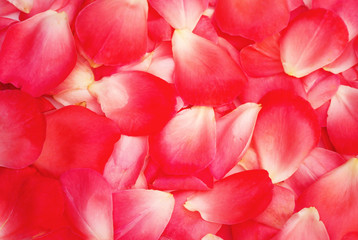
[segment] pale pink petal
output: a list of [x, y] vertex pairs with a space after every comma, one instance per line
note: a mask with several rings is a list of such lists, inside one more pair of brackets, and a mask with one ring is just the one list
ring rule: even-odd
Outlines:
[[237, 164], [250, 144], [256, 121], [259, 112], [261, 108], [258, 104], [248, 103], [239, 106], [239, 107], [230, 113], [222, 117], [217, 120], [216, 154], [214, 160], [210, 166], [211, 171], [216, 179], [220, 179], [225, 176], [225, 174]]
[[214, 112], [212, 108], [195, 106], [191, 108], [180, 111], [175, 117], [171, 119], [165, 127], [157, 134], [149, 137], [149, 152], [152, 158], [160, 167], [164, 173], [176, 175], [186, 175], [195, 173], [200, 171], [207, 167], [214, 159], [216, 150], [215, 144], [216, 134], [215, 135], [216, 128]]
[[341, 55], [348, 42], [348, 33], [346, 25], [341, 18], [334, 13], [330, 11], [322, 9], [315, 9], [304, 12], [291, 21], [287, 28], [283, 32], [281, 36], [280, 43], [281, 60], [285, 71], [288, 74], [297, 77], [302, 77], [332, 62]]
[[309, 103], [300, 97], [287, 91], [276, 90], [269, 93], [261, 99], [262, 108], [258, 117], [252, 141], [259, 157], [260, 166], [269, 172], [270, 176], [274, 183], [280, 182], [291, 176], [298, 168], [308, 154], [317, 146], [320, 135], [320, 128], [317, 117]]
[[287, 0], [274, 0], [270, 1], [260, 0], [243, 0], [239, 1], [233, 0], [218, 0], [215, 11], [215, 15], [216, 21], [221, 30], [232, 35], [238, 35], [257, 41], [261, 41], [265, 38], [274, 34], [286, 27], [290, 16]]
[[147, 137], [133, 137], [122, 135], [120, 140], [115, 144], [113, 153], [106, 164], [104, 171], [104, 176], [111, 185], [113, 189], [118, 190], [127, 189], [132, 187], [135, 183], [138, 177], [143, 166], [146, 155], [147, 155], [148, 149]]
[[74, 227], [88, 239], [104, 240], [113, 239], [113, 220], [112, 213], [113, 209], [112, 202], [112, 191], [110, 186], [100, 174], [95, 171], [88, 169], [75, 169], [65, 172], [61, 177], [61, 181], [66, 198], [67, 214]]
[[275, 240], [301, 240], [305, 239], [326, 240], [330, 240], [330, 239], [324, 224], [319, 218], [319, 214], [317, 210], [313, 207], [309, 208], [305, 208], [300, 211], [292, 216], [286, 223], [282, 230], [272, 239]]
[[113, 204], [114, 208], [113, 212], [114, 224], [114, 240], [125, 239], [136, 239], [157, 240], [163, 232], [171, 217], [174, 207], [174, 198], [172, 194], [154, 190], [134, 189], [136, 190], [125, 190], [119, 191], [113, 194]]
[[201, 238], [205, 236], [205, 234], [210, 233], [214, 234], [218, 231], [222, 224], [213, 223], [205, 221], [201, 218], [199, 213], [189, 211], [183, 206], [186, 200], [193, 192], [186, 191], [184, 192], [174, 192], [175, 204], [173, 213], [171, 218], [162, 236], [174, 240], [196, 240]]
[[149, 0], [149, 2], [154, 9], [175, 29], [182, 29], [186, 28], [190, 30], [193, 30], [198, 22], [202, 14], [208, 6], [208, 0]]
[[341, 85], [338, 89], [335, 96], [332, 98], [330, 106], [328, 110], [327, 127], [329, 137], [337, 151], [343, 154], [358, 154], [358, 114], [357, 110], [358, 106], [358, 89], [352, 88], [347, 86]]
[[203, 219], [207, 221], [224, 224], [236, 224], [247, 220], [257, 216], [266, 209], [272, 198], [272, 190], [273, 186], [267, 172], [263, 170], [252, 170], [248, 171], [244, 171], [230, 176], [216, 182], [212, 190], [201, 192], [197, 192], [190, 196], [184, 206], [187, 209], [191, 211], [198, 211]]
[[241, 91], [247, 79], [239, 67], [225, 50], [216, 45], [212, 42], [206, 39], [196, 35], [187, 30], [175, 30], [172, 41], [173, 47], [173, 53], [175, 65], [175, 84], [179, 94], [186, 103], [198, 105], [220, 105], [232, 101]]

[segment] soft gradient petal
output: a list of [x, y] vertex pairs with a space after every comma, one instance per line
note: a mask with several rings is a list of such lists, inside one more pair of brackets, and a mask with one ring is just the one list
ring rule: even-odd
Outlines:
[[212, 108], [208, 107], [201, 107], [198, 106], [182, 110], [172, 119], [168, 123], [158, 134], [149, 137], [149, 152], [154, 162], [158, 163], [164, 173], [176, 175], [186, 175], [195, 173], [200, 171], [207, 167], [214, 159], [216, 150], [215, 144], [216, 134], [216, 128], [214, 112]]
[[134, 189], [136, 190], [127, 190], [119, 191], [113, 194], [113, 202], [114, 208], [113, 212], [114, 220], [114, 240], [125, 239], [136, 239], [157, 240], [163, 232], [171, 217], [174, 207], [175, 200], [172, 194], [154, 190]]
[[271, 179], [276, 183], [284, 180], [291, 176], [298, 168], [310, 151], [317, 146], [320, 135], [320, 128], [317, 117], [309, 103], [300, 97], [295, 95], [290, 92], [277, 90], [269, 93], [261, 99], [262, 108], [258, 117], [253, 137], [253, 143], [259, 157], [259, 161], [262, 168], [267, 170], [270, 174]]
[[173, 35], [172, 41], [173, 47], [173, 54], [175, 65], [175, 84], [179, 94], [186, 103], [197, 105], [220, 105], [232, 101], [241, 91], [246, 81], [246, 77], [227, 51], [208, 40], [192, 33], [188, 30], [176, 30]]
[[332, 62], [341, 55], [348, 42], [348, 31], [346, 26], [342, 19], [334, 13], [330, 11], [322, 9], [315, 9], [304, 12], [291, 21], [287, 28], [283, 32], [281, 36], [280, 43], [281, 60], [285, 71], [287, 74], [300, 78]]
[[0, 51], [0, 81], [4, 83], [10, 83], [35, 97], [40, 96], [60, 84], [70, 73], [75, 66], [76, 62], [76, 53], [74, 41], [65, 13], [60, 13], [50, 10], [39, 14], [25, 21], [10, 26], [7, 32]]
[[215, 183], [212, 190], [201, 192], [197, 192], [190, 196], [184, 205], [185, 208], [191, 211], [198, 211], [203, 219], [207, 221], [224, 224], [236, 224], [247, 220], [257, 216], [268, 206], [272, 198], [272, 192], [273, 186], [267, 172], [263, 170], [251, 170], [234, 174]]
[[112, 190], [110, 186], [100, 174], [93, 170], [87, 169], [74, 169], [66, 172], [61, 176], [61, 181], [64, 192], [66, 196], [66, 213], [73, 226], [87, 239], [106, 240], [113, 239], [113, 218], [112, 213], [113, 209], [112, 202]]

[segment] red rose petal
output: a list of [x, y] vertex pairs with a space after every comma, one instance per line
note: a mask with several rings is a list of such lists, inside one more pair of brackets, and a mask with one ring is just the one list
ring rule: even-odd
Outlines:
[[147, 22], [148, 8], [147, 1], [142, 0], [138, 1], [122, 0], [124, 1], [110, 0], [98, 0], [86, 6], [78, 15], [75, 26], [78, 39], [81, 47], [85, 53], [94, 63], [94, 65], [109, 65], [126, 64], [135, 61], [145, 54], [147, 46]]
[[89, 169], [74, 169], [66, 172], [61, 176], [61, 181], [64, 192], [66, 196], [66, 212], [74, 227], [87, 239], [109, 240], [113, 238], [113, 218], [112, 213], [113, 209], [112, 202], [112, 191], [110, 186], [101, 175], [94, 171]]
[[54, 11], [50, 10], [39, 14], [26, 21], [20, 22], [9, 27], [0, 51], [0, 81], [4, 83], [11, 83], [34, 96], [39, 96], [49, 91], [61, 83], [70, 74], [76, 63], [76, 55], [74, 42], [65, 13], [57, 13]]
[[236, 224], [257, 216], [268, 206], [272, 198], [272, 190], [273, 186], [267, 172], [263, 170], [251, 170], [249, 171], [244, 171], [230, 176], [215, 183], [212, 190], [201, 192], [197, 192], [190, 196], [184, 206], [187, 209], [191, 211], [198, 211], [203, 219], [210, 222], [225, 224]]
[[186, 103], [197, 105], [219, 105], [233, 101], [236, 96], [240, 93], [247, 79], [239, 67], [225, 50], [206, 39], [194, 34], [187, 30], [176, 30], [172, 38], [173, 50], [173, 54], [175, 65], [175, 84], [179, 94]]
[[[348, 42], [348, 33], [346, 25], [340, 17], [330, 11], [322, 9], [314, 9], [303, 13], [290, 22], [288, 26], [283, 32], [281, 36], [280, 43], [281, 60], [285, 71], [288, 74], [297, 77], [302, 77], [332, 62], [341, 55]], [[325, 50], [329, 48], [329, 52]]]
[[149, 135], [160, 131], [173, 115], [176, 101], [174, 87], [163, 80], [148, 73], [136, 71], [132, 72], [122, 72], [103, 78], [99, 81], [94, 82], [90, 87], [89, 90], [97, 99], [100, 104], [103, 111], [107, 117], [113, 120], [118, 124], [119, 128], [123, 134], [133, 136]]
[[46, 138], [42, 153], [34, 165], [45, 173], [55, 176], [60, 176], [60, 174], [69, 169], [74, 168], [85, 167], [94, 169], [102, 173], [106, 162], [111, 154], [115, 143], [119, 138], [119, 132], [117, 127], [114, 122], [83, 107], [75, 106], [68, 106], [54, 112], [46, 116], [47, 123]]
[[262, 41], [263, 39], [276, 33], [283, 29], [287, 25], [289, 18], [289, 11], [287, 3], [287, 0], [274, 0], [269, 2], [264, 0], [243, 0], [239, 1], [233, 0], [218, 0], [215, 11], [215, 18], [221, 30], [232, 35], [238, 35], [257, 41]]
[[153, 190], [134, 189], [136, 190], [127, 190], [119, 191], [113, 194], [113, 200], [114, 208], [113, 212], [114, 220], [114, 233], [115, 231], [114, 240], [127, 239], [138, 239], [157, 240], [163, 232], [169, 221], [174, 208], [174, 197], [169, 193]]
[[253, 137], [253, 144], [258, 154], [261, 167], [269, 172], [272, 179], [275, 183], [285, 180], [297, 170], [300, 164], [313, 148], [317, 146], [320, 135], [320, 127], [318, 123], [317, 117], [309, 103], [300, 97], [293, 94], [287, 91], [273, 91], [265, 95], [261, 100], [262, 108], [257, 119], [256, 126]]
[[0, 129], [0, 166], [19, 169], [26, 167], [35, 162], [42, 150], [46, 134], [46, 124], [45, 119], [40, 110], [39, 105], [36, 99], [27, 94], [17, 90], [4, 90], [0, 92]]
[[164, 173], [176, 175], [186, 175], [195, 173], [200, 171], [207, 167], [213, 160], [216, 152], [215, 143], [216, 133], [215, 135], [216, 128], [214, 112], [212, 108], [208, 107], [200, 107], [196, 106], [188, 109], [183, 110], [180, 112], [172, 119], [168, 123], [158, 134], [149, 137], [149, 152], [154, 162], [158, 163]]

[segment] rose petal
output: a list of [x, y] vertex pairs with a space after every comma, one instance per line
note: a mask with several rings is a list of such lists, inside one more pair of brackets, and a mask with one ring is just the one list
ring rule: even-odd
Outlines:
[[[281, 36], [280, 43], [281, 60], [283, 65], [284, 70], [287, 74], [300, 78], [332, 62], [341, 55], [348, 42], [348, 33], [346, 25], [340, 17], [330, 11], [322, 9], [315, 9], [304, 12], [294, 19], [283, 32]], [[325, 49], [331, 49], [328, 51]]]

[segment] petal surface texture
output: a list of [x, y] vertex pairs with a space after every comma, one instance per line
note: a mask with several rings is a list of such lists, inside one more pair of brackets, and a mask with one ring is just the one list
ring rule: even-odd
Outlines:
[[191, 108], [182, 110], [172, 119], [168, 123], [163, 129], [162, 131], [155, 135], [149, 137], [149, 150], [153, 161], [157, 162], [162, 170], [167, 174], [180, 175], [186, 175], [195, 173], [200, 171], [207, 167], [214, 159], [216, 150], [215, 144], [216, 134], [216, 126], [213, 108], [196, 106]]
[[61, 176], [61, 181], [64, 192], [66, 196], [66, 212], [74, 227], [87, 239], [106, 240], [113, 239], [113, 218], [112, 213], [113, 209], [112, 202], [112, 191], [110, 186], [100, 174], [93, 170], [89, 169], [74, 169], [66, 172]]
[[135, 61], [145, 54], [147, 46], [147, 24], [148, 6], [147, 1], [143, 0], [134, 1], [130, 0], [125, 0], [121, 1], [115, 0], [99, 0], [87, 5], [78, 15], [75, 26], [77, 35], [79, 42], [87, 57], [91, 59], [95, 65], [111, 65], [124, 64]]
[[236, 224], [257, 216], [268, 206], [272, 198], [272, 193], [273, 185], [266, 171], [262, 170], [249, 170], [232, 175], [215, 183], [212, 190], [201, 192], [197, 192], [190, 196], [184, 206], [187, 209], [191, 211], [198, 211], [203, 219], [210, 222], [225, 224]]
[[17, 90], [5, 90], [0, 92], [0, 143], [0, 166], [10, 168], [15, 168], [17, 169], [26, 167], [36, 161], [42, 150], [46, 134], [46, 123], [45, 118], [40, 111], [40, 107], [37, 103], [36, 99], [25, 93]]
[[193, 30], [198, 22], [202, 14], [208, 6], [208, 0], [149, 0], [149, 2], [154, 9], [175, 29], [182, 29], [186, 28], [190, 30]]
[[0, 168], [0, 224], [1, 228], [0, 235], [0, 239], [32, 239], [38, 235], [44, 235], [48, 233], [61, 225], [62, 217], [64, 210], [64, 199], [60, 183], [54, 179], [45, 177], [40, 174], [33, 168], [27, 168], [19, 170], [15, 170]]
[[269, 36], [280, 31], [287, 25], [289, 18], [289, 11], [287, 1], [283, 0], [274, 0], [269, 2], [264, 0], [218, 0], [217, 3], [215, 13], [216, 20], [221, 30], [232, 35], [239, 35], [256, 41], [260, 41]]
[[74, 41], [68, 22], [66, 14], [50, 10], [39, 14], [25, 21], [10, 26], [7, 32], [3, 43], [0, 50], [0, 81], [4, 83], [10, 83], [35, 97], [41, 96], [61, 83], [70, 73], [75, 66], [76, 62], [76, 53]]
[[348, 41], [348, 31], [346, 25], [340, 17], [331, 11], [322, 9], [314, 9], [303, 13], [290, 22], [288, 26], [283, 32], [280, 41], [281, 60], [283, 65], [284, 71], [288, 74], [299, 78], [304, 76], [332, 62], [338, 57], [339, 57], [347, 45]]
[[246, 78], [239, 66], [235, 62], [231, 57], [228, 52], [214, 43], [193, 33], [188, 30], [176, 30], [173, 35], [172, 41], [173, 55], [175, 64], [174, 81], [179, 94], [186, 103], [197, 105], [220, 105], [232, 101], [240, 93], [246, 82]]
[[210, 168], [215, 178], [220, 179], [234, 167], [238, 162], [250, 143], [258, 114], [261, 108], [258, 104], [248, 103], [247, 104], [241, 105], [236, 109], [230, 113], [224, 116], [217, 121], [217, 133], [216, 146], [217, 150], [214, 161], [211, 164]]
[[358, 154], [358, 115], [357, 111], [358, 105], [358, 89], [347, 86], [341, 85], [338, 89], [336, 95], [332, 98], [331, 103], [328, 110], [327, 125], [328, 134], [330, 139], [337, 151], [343, 154], [347, 154], [354, 155]]
[[102, 173], [106, 162], [111, 154], [115, 143], [119, 138], [119, 131], [114, 122], [83, 107], [77, 106], [69, 106], [58, 110], [46, 116], [47, 123], [46, 138], [43, 150], [39, 158], [35, 163], [36, 167], [45, 173], [55, 176], [59, 176], [64, 172], [72, 168], [81, 168], [85, 167], [94, 169]]
[[133, 136], [138, 136], [149, 135], [160, 131], [174, 114], [176, 101], [174, 87], [163, 80], [148, 73], [136, 71], [131, 72], [122, 72], [103, 78], [99, 81], [94, 82], [89, 88], [90, 92], [95, 96], [100, 104], [103, 111], [107, 117], [115, 121], [123, 134]]
[[170, 220], [174, 207], [174, 197], [169, 193], [153, 190], [136, 189], [134, 190], [127, 190], [119, 191], [113, 194], [114, 213], [114, 229], [115, 233], [114, 240], [125, 239], [140, 239], [155, 240], [159, 238]]
[[271, 179], [276, 183], [285, 180], [295, 172], [311, 150], [317, 146], [320, 135], [320, 127], [316, 116], [312, 108], [308, 102], [301, 98], [287, 91], [273, 91], [265, 95], [261, 100], [262, 108], [257, 119], [256, 126], [253, 137], [253, 143], [259, 157], [259, 161], [262, 168], [267, 170], [270, 174]]
[[278, 235], [276, 235], [272, 240], [298, 240], [307, 239], [324, 240], [328, 240], [330, 239], [328, 235], [327, 231], [323, 222], [319, 220], [319, 215], [317, 209], [312, 207], [310, 208], [304, 208], [299, 212], [291, 216], [291, 218], [287, 221], [285, 225]]
[[341, 239], [347, 233], [358, 230], [358, 220], [356, 217], [358, 213], [358, 208], [356, 203], [358, 198], [358, 194], [356, 188], [358, 180], [358, 158], [352, 158], [346, 163], [324, 175], [303, 192], [297, 201], [296, 208], [298, 210], [305, 207], [314, 206], [318, 211], [322, 221], [325, 225], [331, 240], [336, 240]]

